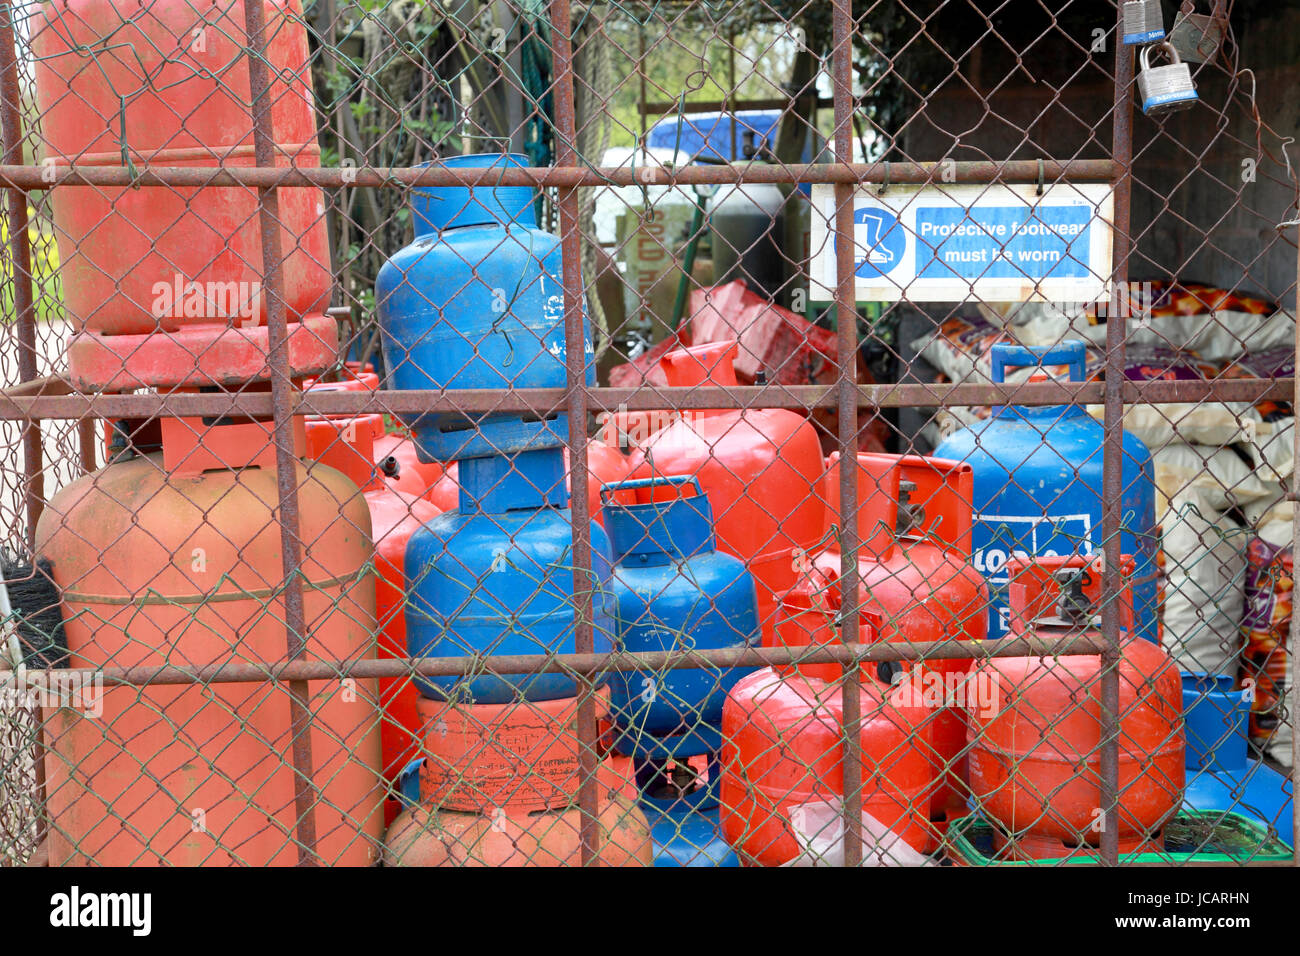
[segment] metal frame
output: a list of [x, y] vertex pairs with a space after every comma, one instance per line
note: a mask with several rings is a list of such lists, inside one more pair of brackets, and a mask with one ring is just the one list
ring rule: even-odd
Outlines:
[[[577, 654], [557, 656], [485, 657], [306, 663], [292, 416], [306, 412], [335, 414], [445, 410], [565, 409], [579, 422], [592, 410], [761, 407], [836, 408], [840, 454], [851, 460], [856, 450], [859, 407], [942, 406], [1015, 402], [1036, 405], [1100, 401], [1105, 407], [1103, 595], [1118, 595], [1122, 417], [1125, 404], [1162, 401], [1286, 399], [1300, 394], [1295, 381], [1160, 382], [1138, 385], [1108, 373], [1104, 384], [1074, 386], [1051, 382], [1016, 385], [857, 385], [854, 376], [857, 347], [856, 322], [838, 322], [838, 376], [834, 386], [701, 388], [675, 393], [585, 386], [577, 189], [584, 186], [719, 183], [834, 183], [838, 247], [835, 301], [840, 316], [854, 315], [852, 189], [860, 183], [936, 183], [941, 169], [938, 163], [901, 163], [600, 169], [583, 164], [575, 151], [574, 76], [570, 0], [550, 0], [555, 79], [554, 94], [558, 154], [555, 168], [484, 171], [440, 169], [298, 169], [273, 167], [262, 3], [243, 0], [251, 47], [248, 56], [255, 123], [256, 167], [223, 169], [94, 167], [50, 169], [24, 164], [12, 3], [0, 3], [1, 180], [10, 219], [7, 254], [14, 279], [21, 386], [0, 393], [0, 419], [24, 421], [26, 516], [32, 529], [42, 507], [40, 420], [201, 415], [237, 412], [271, 417], [274, 423], [286, 610], [286, 663], [189, 670], [178, 668], [112, 668], [101, 671], [107, 682], [133, 685], [262, 681], [288, 682], [292, 718], [299, 863], [314, 864], [316, 838], [306, 681], [325, 677], [554, 672], [587, 675], [608, 669], [833, 661], [844, 667], [846, 864], [860, 863], [861, 768], [858, 681], [861, 663], [927, 657], [980, 658], [1025, 654], [1100, 653], [1103, 659], [1103, 862], [1118, 860], [1119, 609], [1106, 600], [1101, 643], [1080, 639], [865, 646], [858, 643], [857, 530], [852, 521], [843, 530], [842, 647], [651, 654], [594, 654], [591, 589], [577, 588]], [[472, 185], [490, 183], [555, 187], [561, 225], [568, 385], [564, 390], [295, 394], [287, 373], [287, 343], [277, 189], [286, 186], [389, 188], [411, 185]], [[26, 204], [28, 190], [124, 185], [141, 187], [219, 185], [257, 187], [269, 302], [271, 393], [80, 396], [59, 380], [36, 381], [35, 322]], [[1115, 186], [1114, 284], [1128, 280], [1133, 52], [1116, 44], [1112, 159], [945, 163], [946, 182], [1107, 181]], [[832, 101], [836, 156], [852, 156], [852, 0], [833, 0]], [[594, 696], [588, 692], [579, 710], [583, 863], [592, 863], [597, 850], [596, 715]], [[570, 431], [576, 578], [591, 573], [585, 430]], [[1121, 315], [1107, 322], [1106, 369], [1118, 372], [1125, 357], [1125, 324]], [[856, 468], [840, 471], [842, 509], [853, 513], [859, 500]], [[1292, 713], [1300, 713], [1300, 688], [1291, 682]], [[1300, 620], [1292, 619], [1292, 649], [1300, 639]]]

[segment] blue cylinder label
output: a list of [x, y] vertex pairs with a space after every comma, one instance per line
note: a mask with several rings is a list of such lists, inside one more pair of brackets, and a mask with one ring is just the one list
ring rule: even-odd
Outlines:
[[1001, 638], [1007, 633], [1009, 621], [1007, 561], [1014, 556], [1050, 557], [1076, 554], [1087, 556], [1093, 553], [1093, 515], [1086, 513], [1016, 515], [975, 513], [973, 517], [973, 562], [976, 569], [985, 576], [990, 588], [989, 638]]

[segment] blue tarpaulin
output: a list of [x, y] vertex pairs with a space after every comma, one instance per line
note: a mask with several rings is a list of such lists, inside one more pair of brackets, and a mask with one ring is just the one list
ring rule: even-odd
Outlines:
[[[673, 149], [676, 145], [685, 158], [701, 155], [706, 158], [733, 161], [744, 159], [743, 150], [746, 132], [752, 132], [756, 149], [766, 138], [768, 147], [774, 146], [777, 129], [782, 113], [777, 110], [749, 110], [732, 113], [717, 112], [686, 114], [680, 118], [681, 132], [680, 145], [677, 138], [679, 119], [676, 115], [663, 118], [647, 132], [647, 145], [653, 148]], [[804, 162], [812, 162], [812, 143], [808, 142], [801, 157]], [[735, 154], [732, 153], [732, 126], [735, 130]]]

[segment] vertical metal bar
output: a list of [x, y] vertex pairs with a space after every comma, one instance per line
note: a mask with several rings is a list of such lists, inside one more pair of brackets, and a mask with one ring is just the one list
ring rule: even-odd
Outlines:
[[[288, 657], [292, 660], [306, 656], [306, 628], [300, 575], [301, 551], [296, 459], [294, 452], [291, 385], [289, 376], [287, 319], [284, 296], [283, 253], [277, 189], [259, 187], [259, 214], [270, 351], [269, 360], [273, 409], [273, 436], [275, 441]], [[295, 785], [294, 793], [299, 866], [317, 863], [315, 808], [311, 738], [312, 721], [308, 702], [309, 689], [307, 681], [292, 681], [288, 683]], [[252, 102], [255, 161], [258, 167], [276, 166], [271, 113], [270, 76], [264, 56], [267, 42], [264, 0], [243, 0], [248, 46], [250, 93]]]
[[[507, 24], [507, 51], [503, 57], [508, 66], [509, 76], [522, 77], [522, 19], [513, 2], [497, 0], [496, 7], [499, 22]], [[520, 154], [526, 151], [526, 133], [525, 124], [528, 113], [525, 109], [523, 90], [512, 84], [507, 84], [504, 95], [505, 103], [506, 127], [505, 134], [509, 137], [512, 151]]]
[[[351, 226], [352, 190], [344, 186], [334, 191], [331, 207], [333, 221], [338, 224], [338, 234], [330, 229], [331, 252], [337, 254], [341, 268], [336, 281], [342, 295], [341, 305], [350, 305], [352, 294], [353, 257], [349, 252], [352, 236]], [[324, 49], [329, 67], [343, 77], [343, 57], [339, 54], [337, 31], [338, 6], [335, 0], [323, 0], [323, 15], [326, 20]], [[339, 162], [350, 160], [344, 115], [349, 106], [344, 97], [336, 95], [335, 109], [325, 119], [334, 126]], [[363, 361], [368, 357], [361, 355]]]
[[[1103, 495], [1101, 530], [1105, 563], [1102, 575], [1102, 632], [1107, 645], [1102, 657], [1100, 715], [1101, 721], [1100, 786], [1102, 818], [1101, 855], [1106, 866], [1118, 863], [1120, 690], [1119, 686], [1121, 585], [1120, 571], [1123, 476], [1123, 413], [1122, 390], [1126, 326], [1125, 308], [1111, 309], [1106, 328], [1106, 367], [1104, 399]], [[1114, 186], [1113, 265], [1111, 280], [1115, 290], [1127, 289], [1130, 239], [1133, 56], [1131, 48], [1119, 42], [1123, 8], [1117, 5], [1113, 106], [1112, 157], [1120, 172]]]
[[[1288, 717], [1292, 733], [1291, 761], [1292, 765], [1290, 772], [1293, 824], [1300, 825], [1300, 772], [1300, 734], [1296, 733], [1296, 722], [1300, 715], [1300, 685], [1295, 664], [1297, 650], [1300, 646], [1300, 612], [1293, 608], [1285, 655], [1285, 659], [1289, 664], [1287, 671], [1290, 681], [1287, 691], [1289, 698]], [[1293, 566], [1297, 540], [1300, 541], [1300, 501], [1294, 501], [1293, 506], [1293, 527], [1292, 546]], [[1300, 475], [1300, 441], [1293, 446], [1295, 468], [1292, 479], [1292, 496], [1296, 494], [1295, 475]], [[1296, 311], [1300, 314], [1300, 248], [1297, 249]], [[1295, 379], [1295, 407], [1300, 409], [1300, 376]], [[1300, 867], [1300, 841], [1293, 848], [1293, 863]], [[1296, 323], [1295, 345], [1300, 349], [1300, 322]]]
[[730, 132], [730, 152], [728, 156], [729, 161], [737, 162], [737, 142], [738, 132], [734, 106], [735, 101], [739, 99], [737, 91], [736, 64], [736, 35], [734, 31], [728, 33], [728, 86], [727, 95], [724, 99], [723, 108], [728, 115], [728, 124]]
[[[576, 187], [562, 187], [557, 190], [563, 270], [564, 313], [568, 398], [567, 402], [574, 571], [575, 645], [576, 653], [594, 653], [592, 573], [586, 431], [588, 400], [585, 378], [586, 368], [578, 197]], [[555, 86], [553, 92], [557, 143], [556, 164], [561, 167], [577, 166], [571, 11], [569, 0], [553, 0], [550, 9]], [[579, 797], [582, 865], [597, 865], [598, 830], [597, 745], [596, 701], [591, 684], [586, 686], [579, 704], [577, 724], [580, 779]]]
[[[858, 500], [856, 363], [858, 343], [854, 261], [853, 186], [839, 183], [835, 186], [836, 294], [838, 377], [838, 440], [840, 456], [841, 612], [841, 640], [848, 645], [859, 642], [859, 595], [857, 511]], [[845, 665], [841, 691], [844, 728], [843, 805], [845, 828], [844, 864], [850, 867], [860, 866], [862, 853], [861, 817], [862, 783], [860, 669], [856, 664]], [[852, 162], [852, 0], [834, 0], [832, 65], [835, 157], [838, 163]]]
[[638, 19], [638, 57], [636, 67], [638, 82], [638, 109], [640, 124], [640, 147], [643, 152], [647, 149], [648, 123], [647, 110], [647, 82], [645, 68], [646, 49], [644, 24]]
[[[38, 369], [35, 330], [35, 313], [27, 196], [24, 191], [11, 188], [5, 190], [8, 231], [7, 252], [17, 320], [18, 362], [20, 381], [26, 382], [36, 378]], [[15, 41], [14, 8], [11, 2], [3, 2], [0, 14], [0, 132], [3, 137], [3, 155], [5, 165], [23, 165], [23, 139], [20, 80]], [[24, 473], [23, 487], [29, 549], [34, 547], [35, 531], [44, 504], [43, 455], [40, 421], [34, 419], [23, 423]]]
[[90, 474], [96, 470], [98, 454], [97, 445], [97, 436], [94, 418], [87, 417], [77, 421], [79, 451], [82, 474]]
[[[20, 381], [34, 381], [38, 371], [35, 330], [35, 313], [27, 195], [19, 189], [6, 189], [5, 194], [8, 232], [7, 255], [17, 321], [18, 361]], [[14, 8], [11, 2], [4, 2], [0, 11], [0, 134], [5, 165], [21, 165], [23, 160], [22, 98], [15, 39]], [[22, 424], [24, 474], [23, 487], [27, 548], [34, 553], [36, 527], [43, 510], [44, 498], [42, 434], [40, 419], [33, 419]], [[31, 745], [35, 771], [35, 789], [40, 809], [37, 820], [36, 845], [41, 847], [47, 838], [45, 742], [39, 728]]]

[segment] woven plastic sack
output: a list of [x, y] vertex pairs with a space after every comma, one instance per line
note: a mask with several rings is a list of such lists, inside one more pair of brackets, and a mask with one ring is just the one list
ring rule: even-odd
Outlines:
[[1164, 645], [1183, 670], [1196, 670], [1228, 675], [1236, 674], [1243, 644], [1240, 630], [1246, 569], [1245, 548], [1252, 533], [1210, 505], [1211, 496], [1204, 487], [1195, 486], [1175, 496], [1161, 522], [1165, 572], [1166, 576], [1162, 614]]

